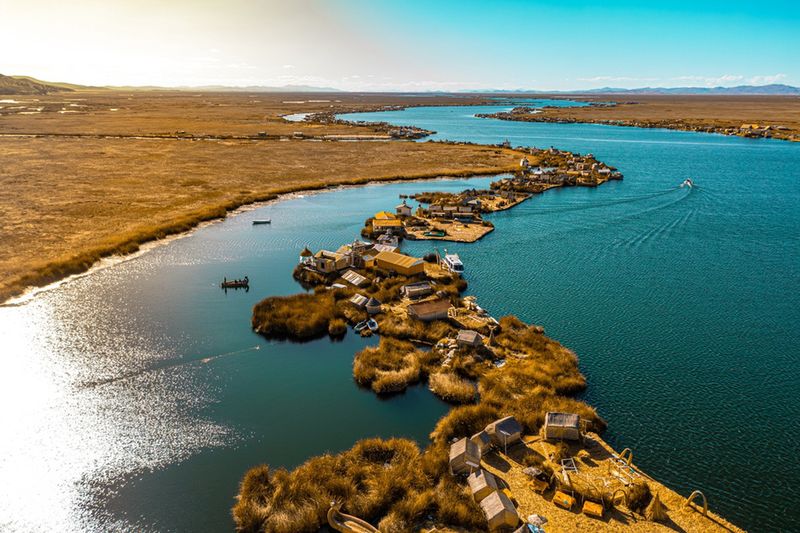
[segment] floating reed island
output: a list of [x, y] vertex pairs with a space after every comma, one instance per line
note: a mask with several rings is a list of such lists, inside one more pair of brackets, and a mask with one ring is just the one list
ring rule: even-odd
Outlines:
[[472, 296], [463, 296], [468, 283], [433, 252], [422, 259], [401, 253], [396, 244], [355, 241], [332, 251], [303, 249], [293, 275], [309, 292], [286, 297], [268, 297], [253, 307], [252, 328], [266, 337], [300, 340], [346, 334], [349, 325], [363, 335], [379, 334], [379, 342], [354, 354], [353, 380], [379, 395], [401, 394], [409, 385], [422, 382], [453, 407], [436, 425], [424, 450], [408, 439], [366, 439], [341, 454], [316, 456], [292, 471], [257, 465], [244, 476], [233, 512], [237, 530], [247, 532], [316, 532], [327, 523], [338, 531], [351, 531], [341, 524], [368, 524], [383, 533], [413, 531], [513, 531], [524, 521], [533, 524], [548, 519], [547, 531], [641, 530], [736, 531], [736, 527], [697, 507], [643, 473], [633, 463], [630, 449], [618, 455], [599, 436], [607, 424], [592, 407], [575, 397], [587, 387], [574, 353], [546, 335], [542, 327], [525, 323], [513, 315], [494, 319]]
[[414, 240], [441, 240], [459, 242], [475, 242], [494, 230], [494, 225], [483, 218], [483, 215], [512, 208], [535, 195], [552, 188], [568, 186], [583, 186], [594, 187], [611, 180], [620, 180], [623, 176], [616, 168], [600, 162], [591, 154], [583, 155], [553, 148], [543, 149], [516, 147], [517, 151], [527, 154], [521, 158], [518, 170], [508, 177], [491, 182], [489, 190], [468, 189], [459, 193], [437, 192], [422, 192], [409, 197], [421, 204], [414, 210], [405, 199], [391, 211], [381, 211], [365, 220], [361, 233], [362, 237], [375, 240], [395, 243], [404, 238]]

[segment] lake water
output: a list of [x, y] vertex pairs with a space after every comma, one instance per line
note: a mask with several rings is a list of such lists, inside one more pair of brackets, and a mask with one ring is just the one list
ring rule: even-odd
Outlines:
[[[792, 530], [800, 521], [794, 435], [800, 425], [797, 411], [800, 323], [797, 288], [800, 277], [800, 146], [778, 141], [757, 141], [689, 133], [600, 126], [516, 123], [474, 118], [473, 114], [499, 108], [431, 108], [357, 116], [434, 129], [440, 138], [558, 147], [588, 153], [620, 168], [626, 179], [593, 189], [574, 188], [551, 191], [492, 218], [497, 230], [475, 245], [446, 245], [465, 259], [471, 291], [495, 316], [510, 312], [545, 326], [548, 333], [576, 351], [590, 383], [586, 398], [610, 422], [607, 438], [619, 448], [632, 446], [637, 464], [683, 493], [702, 488], [716, 511], [752, 530]], [[233, 529], [229, 511], [243, 471], [258, 463], [292, 467], [314, 454], [345, 449], [364, 436], [407, 436], [422, 443], [447, 407], [420, 386], [385, 401], [355, 386], [351, 377], [352, 355], [367, 342], [350, 334], [340, 343], [325, 339], [303, 344], [264, 341], [249, 330], [250, 308], [264, 296], [298, 292], [290, 274], [302, 247], [334, 247], [356, 237], [365, 217], [398, 204], [398, 194], [486, 186], [492, 178], [417, 183], [407, 182], [336, 190], [277, 202], [216, 223], [129, 260], [40, 293], [23, 305], [1, 307], [0, 410], [0, 530], [136, 531], [221, 531]], [[250, 292], [219, 290], [220, 279], [249, 275]], [[431, 243], [412, 242], [404, 249], [420, 254], [433, 248]], [[688, 175], [699, 185], [690, 191], [676, 186]], [[252, 219], [271, 217], [271, 226], [252, 226]]]
[[[589, 383], [586, 399], [609, 421], [608, 440], [619, 449], [632, 447], [637, 465], [684, 494], [700, 488], [708, 497], [712, 507], [734, 522], [755, 531], [800, 530], [800, 466], [796, 460], [800, 376], [800, 144], [768, 140], [754, 140], [688, 132], [593, 125], [510, 122], [473, 117], [497, 109], [484, 107], [435, 108], [341, 116], [346, 119], [380, 120], [438, 131], [434, 138], [489, 143], [509, 140], [514, 145], [554, 147], [591, 154], [623, 171], [626, 179], [593, 189], [573, 188], [550, 191], [512, 210], [492, 216], [497, 230], [478, 244], [448, 246], [461, 255], [471, 276], [471, 290], [489, 310], [510, 312], [545, 326], [547, 333], [577, 351]], [[677, 187], [688, 176], [698, 185], [691, 190]]]

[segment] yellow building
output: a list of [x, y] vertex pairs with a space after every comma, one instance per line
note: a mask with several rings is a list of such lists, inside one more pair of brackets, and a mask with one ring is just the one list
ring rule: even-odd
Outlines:
[[375, 214], [374, 217], [375, 220], [392, 220], [397, 218], [398, 217], [394, 214], [386, 211], [380, 211]]
[[367, 266], [379, 268], [388, 271], [408, 276], [424, 273], [424, 262], [422, 259], [394, 252], [382, 251], [376, 255], [373, 259], [369, 260]]

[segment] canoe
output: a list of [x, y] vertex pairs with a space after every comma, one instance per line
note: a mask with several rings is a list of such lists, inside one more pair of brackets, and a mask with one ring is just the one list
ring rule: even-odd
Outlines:
[[363, 321], [358, 323], [354, 326], [354, 331], [359, 332], [368, 327], [368, 325], [367, 321]]
[[253, 220], [252, 224], [255, 225], [271, 224], [271, 219], [261, 219], [257, 220]]
[[373, 319], [369, 319], [367, 322], [367, 326], [371, 331], [376, 332], [378, 329], [378, 323]]
[[341, 512], [340, 509], [341, 504], [332, 504], [328, 512], [327, 517], [329, 526], [335, 530], [342, 533], [380, 533], [379, 530], [367, 522], [358, 518]]

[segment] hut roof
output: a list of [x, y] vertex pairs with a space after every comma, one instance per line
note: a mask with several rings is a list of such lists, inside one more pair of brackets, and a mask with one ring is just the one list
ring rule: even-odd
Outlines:
[[445, 312], [452, 306], [449, 300], [440, 299], [412, 304], [407, 307], [417, 316], [422, 317]]
[[301, 257], [309, 257], [313, 256], [313, 252], [307, 247], [304, 247], [300, 254]]
[[368, 279], [363, 276], [352, 270], [347, 270], [342, 276], [343, 279], [348, 282], [355, 286], [360, 287], [368, 283]]
[[371, 297], [366, 303], [367, 306], [369, 307], [380, 306], [381, 304], [381, 302], [376, 299], [377, 298]]
[[663, 522], [667, 520], [668, 516], [665, 505], [661, 502], [658, 491], [646, 509], [644, 514], [647, 519], [651, 521]]
[[570, 413], [548, 412], [545, 418], [545, 424], [548, 426], [552, 426], [570, 428], [580, 429], [580, 419], [579, 415]]
[[396, 219], [396, 215], [392, 213], [385, 211], [380, 211], [375, 214], [374, 218], [377, 220], [387, 220]]
[[372, 222], [374, 227], [402, 227], [402, 221], [394, 219], [376, 219]]
[[505, 515], [514, 516], [518, 517], [514, 505], [506, 495], [498, 491], [494, 491], [481, 501], [480, 505], [490, 523], [496, 523], [500, 517], [502, 523], [506, 521], [501, 518]]
[[474, 462], [479, 463], [480, 459], [480, 454], [477, 449], [477, 445], [466, 438], [462, 438], [451, 445], [449, 453], [449, 459], [452, 460], [466, 454], [469, 458], [474, 458]]
[[474, 494], [486, 489], [487, 487], [496, 491], [498, 487], [496, 480], [493, 474], [481, 468], [468, 476], [467, 480], [472, 494]]
[[509, 416], [491, 423], [486, 427], [486, 431], [490, 434], [494, 433], [495, 434], [502, 432], [511, 435], [522, 433], [522, 428], [518, 421], [513, 416]]
[[481, 444], [479, 445], [486, 446], [491, 443], [491, 438], [485, 430], [483, 430], [473, 435], [470, 439], [474, 442]]
[[397, 246], [393, 246], [391, 245], [378, 243], [378, 244], [373, 245], [372, 250], [374, 250], [374, 255], [381, 252], [395, 252], [398, 250]]
[[471, 330], [459, 330], [457, 337], [457, 342], [461, 342], [471, 344], [476, 344], [479, 338], [480, 338], [478, 332]]
[[389, 264], [401, 267], [408, 268], [415, 266], [423, 261], [422, 259], [418, 258], [395, 252], [381, 251], [375, 257], [376, 260], [383, 261]]
[[361, 307], [365, 306], [368, 300], [367, 297], [364, 296], [360, 294], [356, 294], [352, 297], [351, 297], [349, 301], [357, 306]]

